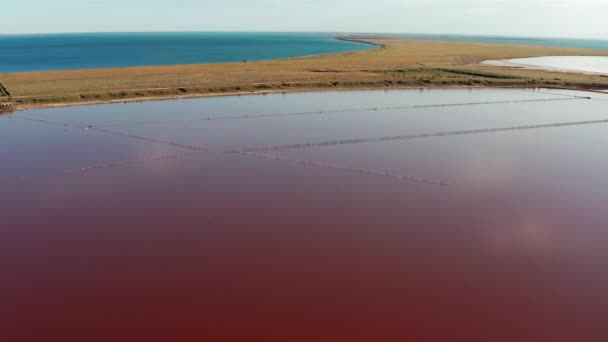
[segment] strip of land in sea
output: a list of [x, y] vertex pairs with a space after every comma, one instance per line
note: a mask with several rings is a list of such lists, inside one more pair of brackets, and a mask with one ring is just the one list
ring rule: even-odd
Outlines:
[[608, 56], [608, 50], [504, 44], [361, 38], [352, 36], [340, 38], [378, 45], [378, 49], [318, 56], [255, 62], [141, 67], [11, 73], [0, 73], [0, 103], [10, 106], [11, 110], [84, 104], [92, 104], [194, 97], [280, 92], [349, 89], [458, 87], [536, 87], [593, 90], [607, 90], [608, 76], [513, 68], [480, 64], [484, 61], [547, 56]]

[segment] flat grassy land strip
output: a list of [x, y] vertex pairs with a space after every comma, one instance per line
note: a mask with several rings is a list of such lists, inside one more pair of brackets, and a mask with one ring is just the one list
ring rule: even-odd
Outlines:
[[11, 92], [12, 102], [20, 108], [25, 108], [84, 103], [94, 103], [180, 97], [282, 91], [361, 88], [411, 87], [488, 86], [544, 86], [589, 89], [608, 89], [608, 78], [602, 76], [541, 71], [480, 65], [480, 61], [526, 57], [533, 57], [557, 55], [595, 55], [608, 56], [608, 50], [599, 50], [501, 44], [373, 39], [365, 42], [381, 45], [381, 49], [321, 56], [269, 61], [233, 63], [120, 68], [14, 73], [0, 74], [0, 80]]

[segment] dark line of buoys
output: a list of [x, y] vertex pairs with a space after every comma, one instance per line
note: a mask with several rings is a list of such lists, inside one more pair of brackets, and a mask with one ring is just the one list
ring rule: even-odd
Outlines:
[[447, 186], [451, 184], [441, 180], [436, 180], [420, 177], [409, 176], [396, 174], [385, 171], [374, 170], [357, 168], [324, 162], [304, 160], [289, 158], [281, 156], [252, 152], [239, 151], [239, 155], [249, 156], [261, 159], [274, 160], [288, 162], [306, 166], [331, 169], [353, 173], [366, 176], [375, 176], [389, 178], [404, 182], [420, 183], [441, 186]]
[[167, 160], [174, 160], [186, 157], [195, 156], [203, 154], [205, 152], [192, 152], [190, 153], [182, 153], [171, 155], [162, 156], [143, 159], [138, 159], [118, 161], [100, 164], [98, 164], [77, 168], [71, 169], [67, 169], [63, 170], [64, 173], [75, 172], [85, 172], [96, 169], [102, 169], [107, 168], [124, 166], [141, 164], [145, 163], [152, 162]]
[[92, 130], [96, 131], [110, 134], [120, 136], [146, 141], [164, 144], [172, 146], [177, 147], [193, 150], [201, 152], [208, 152], [207, 149], [191, 145], [189, 145], [162, 140], [140, 136], [119, 132], [111, 131], [104, 129], [96, 127], [91, 127]]
[[598, 120], [571, 122], [543, 124], [536, 125], [514, 126], [497, 128], [477, 129], [453, 131], [437, 132], [407, 135], [388, 136], [373, 138], [366, 138], [330, 141], [311, 143], [306, 143], [286, 145], [281, 145], [251, 148], [225, 150], [226, 153], [257, 152], [306, 148], [332, 146], [352, 144], [383, 142], [402, 140], [406, 140], [435, 137], [451, 136], [477, 134], [522, 130], [549, 128], [569, 126], [573, 126], [597, 124], [601, 124], [608, 123], [608, 118], [602, 120]]
[[538, 89], [524, 89], [527, 91], [532, 91], [530, 92], [545, 94], [559, 96], [567, 97], [575, 99], [593, 99], [592, 97], [586, 96], [582, 96], [567, 94], [550, 92], [548, 91], [542, 91]]
[[94, 126], [89, 125], [85, 126], [81, 126], [74, 124], [47, 120], [43, 119], [20, 116], [19, 118], [22, 119], [35, 122], [39, 122], [48, 124], [75, 128], [83, 130], [90, 130], [109, 134], [119, 136], [140, 140], [164, 144], [176, 147], [184, 148], [201, 152], [208, 152], [207, 149], [190, 145], [183, 144], [151, 138], [144, 137], [125, 133], [121, 132], [112, 131]]

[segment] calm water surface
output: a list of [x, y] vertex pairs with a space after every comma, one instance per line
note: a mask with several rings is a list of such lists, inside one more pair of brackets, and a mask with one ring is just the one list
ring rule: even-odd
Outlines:
[[608, 95], [554, 90], [461, 90], [358, 91], [236, 97], [62, 108], [21, 112], [0, 119], [0, 168], [0, 259], [3, 277], [0, 283], [0, 335], [11, 341], [204, 341], [318, 341], [355, 340], [412, 341], [606, 341], [608, 334], [603, 318], [608, 310], [608, 217], [604, 214], [608, 197], [608, 159], [603, 157], [608, 143]]
[[574, 71], [603, 74], [604, 75], [608, 75], [608, 57], [596, 56], [548, 56], [546, 57], [523, 58], [507, 60], [508, 62], [519, 65], [563, 70], [568, 71]]
[[88, 33], [66, 34], [12, 35], [0, 35], [0, 72], [11, 72], [96, 68], [185, 64], [236, 62], [275, 59], [370, 49], [375, 47], [367, 44], [336, 40], [333, 35], [322, 33], [236, 33], [204, 32], [176, 32], [174, 33]]

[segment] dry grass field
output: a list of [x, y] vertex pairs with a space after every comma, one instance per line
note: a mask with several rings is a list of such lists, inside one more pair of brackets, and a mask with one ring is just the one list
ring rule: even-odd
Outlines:
[[269, 61], [232, 63], [55, 71], [0, 74], [0, 82], [4, 90], [0, 95], [0, 102], [11, 102], [18, 108], [26, 108], [76, 104], [198, 96], [284, 91], [353, 88], [486, 86], [525, 87], [536, 86], [587, 89], [608, 89], [608, 77], [602, 76], [540, 71], [481, 65], [477, 63], [487, 60], [558, 55], [608, 55], [608, 50], [599, 50], [553, 47], [476, 43], [424, 41], [411, 41], [379, 39], [366, 41], [383, 47], [375, 50], [320, 56]]

